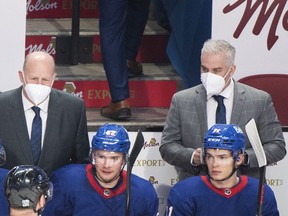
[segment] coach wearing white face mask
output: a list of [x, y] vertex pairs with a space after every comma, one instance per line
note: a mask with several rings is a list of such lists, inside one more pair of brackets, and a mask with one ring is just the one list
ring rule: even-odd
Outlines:
[[46, 53], [37, 51], [27, 55], [23, 67], [23, 71], [19, 71], [19, 77], [23, 85], [16, 89], [1, 93], [0, 96], [0, 138], [7, 154], [7, 160], [4, 168], [10, 169], [18, 165], [35, 165], [39, 166], [49, 175], [52, 171], [69, 163], [78, 163], [87, 159], [89, 152], [89, 144], [87, 128], [86, 108], [83, 100], [64, 92], [52, 88], [56, 76], [55, 69], [55, 65], [53, 57]]
[[[286, 154], [285, 143], [283, 136], [282, 129], [272, 102], [271, 96], [267, 93], [240, 83], [236, 82], [232, 77], [236, 70], [234, 60], [236, 51], [234, 47], [226, 41], [222, 40], [214, 40], [210, 39], [204, 43], [201, 55], [201, 78], [202, 84], [188, 89], [177, 92], [173, 97], [162, 134], [160, 152], [163, 159], [170, 164], [180, 168], [179, 180], [192, 176], [206, 174], [206, 168], [202, 163], [201, 149], [203, 144], [205, 134], [210, 127], [216, 123], [225, 124], [237, 124], [245, 133], [245, 125], [251, 118], [255, 119], [257, 126], [267, 159], [268, 164], [274, 163], [283, 159]], [[254, 177], [258, 177], [258, 163], [254, 152], [248, 139], [245, 154], [245, 158], [242, 165], [239, 169], [240, 174], [244, 174]]]

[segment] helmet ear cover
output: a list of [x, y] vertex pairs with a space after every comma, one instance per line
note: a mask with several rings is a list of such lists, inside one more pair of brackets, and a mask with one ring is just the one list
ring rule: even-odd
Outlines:
[[24, 188], [19, 191], [13, 189], [10, 191], [9, 192], [7, 191], [8, 200], [11, 207], [16, 208], [31, 208], [36, 209], [37, 202], [38, 202], [42, 194], [37, 191], [35, 191], [35, 188]]
[[230, 150], [232, 154], [233, 159], [236, 161], [240, 154], [244, 154], [245, 148], [245, 137], [241, 129], [237, 126], [233, 124], [216, 124], [210, 128], [206, 134], [206, 135], [204, 139], [203, 158], [204, 156], [205, 158], [207, 149], [219, 149]]

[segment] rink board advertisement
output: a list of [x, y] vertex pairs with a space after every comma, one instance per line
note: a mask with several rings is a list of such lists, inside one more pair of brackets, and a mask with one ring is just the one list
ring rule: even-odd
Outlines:
[[[159, 200], [159, 211], [160, 215], [164, 215], [168, 195], [170, 188], [178, 182], [178, 176], [177, 171], [175, 167], [170, 165], [163, 160], [160, 155], [159, 150], [161, 136], [161, 132], [143, 132], [144, 137], [145, 141], [144, 145], [136, 161], [132, 170], [134, 174], [138, 175], [143, 178], [150, 181], [154, 186], [157, 192]], [[279, 211], [281, 216], [288, 216], [287, 202], [288, 186], [288, 173], [283, 171], [287, 169], [288, 158], [286, 156], [282, 161], [267, 167], [267, 182], [271, 187], [275, 194], [277, 201]], [[133, 147], [133, 144], [136, 138], [137, 132], [129, 132], [129, 137], [131, 142], [131, 146], [130, 151]], [[288, 132], [284, 133], [286, 144], [288, 141]], [[90, 131], [89, 135], [91, 141], [94, 134], [96, 133], [91, 132]]]
[[287, 65], [287, 56], [286, 52], [288, 48], [287, 38], [288, 36], [288, 23], [287, 18], [288, 12], [288, 7], [287, 0], [268, 1], [258, 0], [223, 0], [219, 1], [213, 1], [212, 24], [212, 37], [215, 39], [225, 39], [235, 46], [236, 50], [236, 57], [235, 62], [238, 67], [234, 75], [235, 79], [237, 80], [243, 77], [258, 74], [288, 74]]
[[[237, 53], [236, 58], [237, 70], [234, 76], [236, 80], [250, 75], [274, 73], [283, 74], [288, 74], [287, 69], [287, 55], [288, 45], [287, 41], [288, 33], [288, 12], [288, 7], [287, 0], [268, 1], [258, 0], [219, 0], [213, 2], [212, 37], [216, 39], [225, 39], [232, 43], [236, 48]], [[32, 1], [15, 0], [5, 1], [1, 0], [0, 3], [1, 12], [0, 27], [6, 31], [1, 36], [1, 47], [3, 51], [0, 57], [2, 65], [0, 84], [0, 91], [3, 91], [18, 87], [20, 84], [17, 71], [21, 70], [26, 50], [31, 47], [25, 47], [25, 28], [27, 11], [32, 18], [32, 11], [36, 12], [37, 5], [40, 1]], [[136, 161], [133, 170], [134, 173], [152, 182], [158, 194], [160, 204], [159, 209], [160, 215], [163, 215], [169, 190], [178, 181], [176, 169], [162, 160], [159, 151], [161, 132], [144, 132], [145, 141], [145, 145]], [[267, 168], [267, 182], [272, 188], [275, 193], [278, 204], [279, 211], [282, 216], [288, 216], [287, 202], [288, 182], [288, 172], [286, 166], [288, 160], [286, 156], [283, 160]], [[129, 132], [132, 145], [136, 136], [136, 132]], [[284, 134], [287, 144], [288, 140], [288, 134], [286, 131]], [[97, 5], [93, 4], [90, 8], [96, 9]], [[95, 133], [89, 132], [90, 138]], [[39, 48], [45, 52], [46, 48]], [[51, 6], [53, 1], [49, 1]]]

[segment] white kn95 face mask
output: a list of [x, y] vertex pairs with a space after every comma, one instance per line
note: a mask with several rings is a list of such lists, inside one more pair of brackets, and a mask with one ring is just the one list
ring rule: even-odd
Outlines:
[[26, 84], [25, 87], [25, 91], [30, 100], [36, 105], [38, 105], [44, 101], [49, 95], [51, 91], [51, 87], [39, 84]]

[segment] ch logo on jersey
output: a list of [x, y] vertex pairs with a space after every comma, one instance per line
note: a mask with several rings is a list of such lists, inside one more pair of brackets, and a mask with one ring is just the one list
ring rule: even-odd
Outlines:
[[110, 190], [106, 189], [103, 191], [103, 192], [105, 196], [110, 196]]
[[231, 195], [232, 191], [229, 189], [225, 189], [224, 192], [225, 195]]

